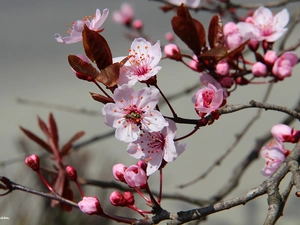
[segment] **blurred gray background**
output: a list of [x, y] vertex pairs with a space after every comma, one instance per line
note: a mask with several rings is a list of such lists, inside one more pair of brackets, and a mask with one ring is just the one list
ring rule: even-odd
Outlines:
[[[105, 30], [102, 34], [107, 40], [114, 56], [125, 56], [132, 42], [123, 36], [126, 30], [120, 25], [114, 23], [111, 18], [112, 12], [118, 9], [123, 1], [115, 0], [66, 1], [50, 0], [2, 0], [0, 10], [0, 75], [1, 107], [0, 126], [0, 162], [6, 161], [16, 157], [24, 158], [24, 154], [20, 150], [20, 139], [26, 139], [17, 126], [21, 125], [43, 137], [36, 123], [36, 115], [47, 121], [49, 112], [53, 112], [59, 127], [61, 144], [68, 140], [75, 132], [82, 130], [87, 131], [82, 141], [112, 130], [103, 123], [103, 116], [91, 116], [67, 112], [60, 110], [17, 103], [17, 98], [21, 98], [59, 104], [101, 112], [102, 106], [90, 97], [89, 92], [99, 92], [93, 84], [76, 79], [67, 62], [67, 55], [83, 53], [82, 43], [63, 45], [56, 42], [53, 36], [57, 32], [65, 37], [67, 29], [66, 25], [86, 15], [93, 15], [96, 9], [109, 8], [111, 13], [103, 26]], [[283, 114], [271, 111], [265, 112], [230, 156], [205, 179], [185, 189], [177, 189], [177, 185], [185, 183], [198, 176], [220, 156], [234, 141], [235, 137], [252, 117], [257, 110], [249, 109], [232, 114], [223, 116], [211, 126], [203, 128], [187, 140], [188, 148], [175, 162], [168, 164], [164, 171], [164, 192], [169, 193], [180, 193], [204, 199], [208, 198], [225, 185], [234, 167], [251, 149], [255, 143], [255, 139], [269, 131], [271, 127], [283, 118]], [[79, 175], [96, 179], [113, 180], [110, 171], [113, 164], [121, 162], [128, 165], [136, 162], [126, 154], [126, 144], [120, 142], [111, 137], [91, 145], [73, 154], [73, 161], [77, 163], [84, 157], [88, 159]], [[41, 206], [49, 202], [39, 197], [20, 192], [15, 192], [0, 199], [0, 216], [7, 216], [11, 220], [0, 220], [0, 224], [39, 224], [42, 217]], [[174, 14], [173, 12], [164, 13], [157, 8], [163, 4], [145, 0], [126, 0], [135, 8], [135, 17], [143, 20], [146, 34], [154, 41], [160, 40], [165, 45], [164, 33], [172, 30], [170, 20]], [[266, 195], [245, 205], [210, 216], [203, 224], [226, 225], [250, 225], [263, 223], [267, 210]], [[159, 85], [167, 96], [199, 82], [198, 74], [186, 69], [184, 65], [168, 60], [164, 60], [159, 64], [163, 67], [158, 76]], [[293, 108], [299, 96], [299, 66], [296, 66], [293, 76], [275, 85], [268, 102]], [[14, 181], [34, 188], [37, 184], [36, 176], [21, 160], [16, 163], [0, 167], [0, 175], [6, 176]], [[247, 170], [239, 186], [226, 199], [239, 196], [261, 183], [265, 178], [259, 173], [265, 162], [260, 158]], [[246, 103], [253, 99], [261, 102], [267, 88], [266, 84], [239, 88], [228, 99], [228, 104]], [[284, 211], [284, 216], [277, 224], [299, 224], [299, 200], [294, 195], [294, 189]], [[192, 94], [180, 98], [172, 102], [179, 116], [190, 118], [196, 118], [191, 101]], [[161, 206], [172, 212], [194, 208], [195, 206], [175, 201], [163, 200]], [[193, 15], [207, 27], [211, 14], [202, 11]], [[191, 131], [193, 127], [189, 125], [178, 126], [178, 137]], [[149, 179], [154, 190], [158, 190], [158, 173]], [[287, 41], [291, 46], [299, 36], [299, 25], [293, 36]], [[30, 153], [41, 153], [35, 144], [28, 142]], [[299, 9], [299, 2], [288, 5], [290, 14]], [[85, 188], [85, 195], [94, 195], [96, 188]], [[167, 107], [161, 107], [164, 115], [171, 115]], [[108, 196], [99, 197], [102, 202], [108, 202]], [[75, 210], [71, 214], [80, 214], [80, 217], [89, 217]], [[187, 50], [178, 38], [177, 43]], [[294, 127], [300, 129], [299, 122]], [[42, 185], [40, 190], [47, 190]], [[147, 205], [140, 204], [141, 209]], [[59, 211], [55, 207], [52, 212]], [[279, 12], [276, 7], [273, 12]], [[247, 13], [241, 10], [241, 15]], [[262, 1], [251, 1], [258, 3]]]

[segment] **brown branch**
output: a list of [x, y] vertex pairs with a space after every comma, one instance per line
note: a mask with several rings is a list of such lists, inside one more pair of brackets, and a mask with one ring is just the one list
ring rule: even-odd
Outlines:
[[250, 104], [229, 105], [225, 106], [224, 108], [220, 109], [220, 114], [225, 114], [234, 112], [248, 108], [262, 108], [266, 110], [271, 110], [283, 112], [299, 120], [300, 120], [300, 113], [294, 110], [290, 109], [286, 107], [270, 104], [265, 104], [252, 100], [248, 103]]
[[17, 98], [17, 102], [23, 104], [28, 105], [41, 107], [45, 107], [50, 109], [54, 109], [78, 114], [82, 114], [90, 116], [100, 116], [103, 114], [99, 111], [89, 110], [82, 108], [81, 109], [69, 106], [59, 104], [55, 104], [49, 103], [43, 101], [31, 100], [21, 98]]

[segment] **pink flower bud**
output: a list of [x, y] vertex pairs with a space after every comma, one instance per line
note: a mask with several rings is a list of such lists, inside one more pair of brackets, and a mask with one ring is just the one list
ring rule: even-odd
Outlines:
[[267, 74], [267, 69], [266, 65], [260, 62], [257, 62], [253, 65], [252, 66], [251, 70], [254, 76], [259, 77], [265, 77]]
[[115, 191], [111, 193], [110, 196], [110, 203], [115, 206], [120, 206], [122, 207], [126, 205], [126, 200], [123, 195], [119, 192], [117, 191]]
[[226, 36], [225, 37], [225, 42], [226, 46], [230, 49], [232, 49], [236, 48], [242, 44], [244, 39], [240, 32], [238, 31], [233, 33]]
[[126, 201], [126, 204], [129, 205], [133, 205], [135, 202], [134, 196], [132, 192], [128, 191], [127, 191], [125, 192], [124, 192], [123, 196]]
[[298, 60], [298, 58], [296, 54], [292, 52], [286, 52], [278, 58], [275, 62], [272, 69], [272, 72], [276, 78], [277, 77], [279, 80], [283, 80], [283, 79], [292, 75], [292, 71]]
[[224, 76], [228, 75], [230, 68], [229, 69], [229, 65], [226, 61], [222, 60], [224, 61], [220, 61], [216, 66], [216, 71], [219, 75]]
[[103, 213], [103, 209], [102, 208], [99, 200], [95, 197], [83, 197], [82, 202], [81, 200], [78, 204], [80, 210], [85, 213], [91, 215], [97, 214], [101, 214]]
[[276, 61], [278, 57], [276, 52], [272, 50], [269, 50], [264, 56], [264, 60], [267, 65], [273, 65], [275, 61]]
[[172, 59], [174, 59], [178, 61], [181, 61], [182, 58], [180, 54], [180, 50], [177, 45], [173, 44], [168, 44], [164, 47], [164, 51], [167, 56]]
[[228, 22], [228, 23], [224, 25], [223, 30], [224, 37], [225, 36], [229, 36], [227, 35], [232, 34], [239, 31], [238, 30], [238, 29], [235, 23], [233, 22]]
[[196, 71], [200, 71], [198, 69], [198, 62], [199, 62], [197, 57], [195, 54], [193, 57], [193, 60], [190, 60], [189, 65], [190, 68]]
[[139, 167], [140, 166], [133, 165], [129, 167], [128, 167], [125, 172], [124, 174], [124, 178], [127, 184], [131, 187], [138, 187], [138, 188], [147, 184], [147, 180], [148, 178], [144, 170]]
[[112, 172], [115, 179], [122, 182], [125, 182], [124, 175], [124, 173], [127, 168], [124, 164], [115, 164], [113, 167]]
[[260, 44], [260, 42], [258, 40], [251, 38], [249, 42], [248, 41], [248, 45], [249, 49], [253, 51], [254, 52], [256, 52]]
[[67, 166], [66, 169], [66, 173], [68, 177], [72, 180], [77, 180], [77, 173], [76, 169], [71, 166]]
[[173, 33], [171, 32], [167, 32], [165, 35], [165, 39], [169, 42], [173, 42], [175, 38]]
[[133, 27], [137, 30], [141, 30], [143, 27], [143, 21], [139, 19], [137, 19], [133, 21]]
[[234, 83], [233, 78], [228, 76], [224, 77], [222, 77], [219, 81], [222, 87], [226, 88], [230, 88]]
[[297, 143], [299, 140], [300, 136], [300, 132], [299, 130], [295, 130], [287, 125], [283, 124], [277, 124], [272, 127], [271, 132], [274, 138], [279, 142], [286, 142]]
[[33, 154], [31, 155], [27, 157], [26, 157], [25, 161], [26, 165], [32, 169], [32, 170], [37, 171], [38, 171], [40, 167], [39, 162], [39, 156], [35, 155], [37, 154]]
[[144, 162], [146, 161], [140, 160], [135, 164], [138, 166], [145, 171], [146, 171], [147, 167], [147, 163]]

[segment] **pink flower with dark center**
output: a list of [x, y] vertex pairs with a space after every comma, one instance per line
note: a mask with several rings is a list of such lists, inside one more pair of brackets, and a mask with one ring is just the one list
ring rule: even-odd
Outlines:
[[131, 5], [127, 3], [123, 3], [121, 6], [120, 10], [116, 11], [114, 11], [112, 17], [115, 22], [121, 24], [128, 25], [130, 24], [132, 20], [134, 15], [134, 11]]
[[114, 99], [115, 103], [109, 103], [104, 106], [101, 113], [105, 116], [105, 121], [106, 125], [116, 128], [116, 132], [115, 135], [117, 139], [126, 142], [131, 142], [137, 140], [141, 131], [142, 130], [150, 132], [163, 130], [162, 129], [169, 124], [168, 123], [160, 112], [154, 109], [159, 99], [159, 92], [157, 89], [149, 88], [144, 88], [136, 92], [128, 85], [123, 85], [114, 90]]
[[242, 35], [246, 38], [252, 38], [256, 39], [260, 41], [265, 40], [268, 42], [273, 42], [280, 38], [288, 29], [284, 27], [289, 23], [289, 14], [286, 8], [282, 10], [274, 16], [273, 15], [270, 9], [261, 6], [254, 12], [253, 17], [248, 18], [246, 22], [241, 22], [237, 24], [237, 26]]
[[185, 150], [186, 144], [178, 145], [178, 143], [173, 141], [175, 137], [176, 131], [177, 130], [176, 125], [172, 120], [168, 120], [169, 126], [164, 128], [161, 132], [154, 132], [150, 133], [148, 132], [144, 132], [137, 141], [133, 142], [128, 145], [127, 150], [128, 154], [135, 158], [140, 159], [144, 161], [148, 164], [146, 171], [148, 176], [149, 176], [159, 169], [164, 159], [167, 162], [172, 162]]
[[223, 101], [223, 91], [222, 89], [218, 89], [213, 85], [209, 83], [206, 87], [199, 90], [195, 95], [193, 99], [193, 100], [195, 104], [195, 109], [199, 115], [200, 117], [203, 113], [207, 114], [211, 113], [211, 112], [216, 110], [222, 105]]
[[300, 130], [295, 130], [287, 125], [283, 124], [277, 124], [272, 127], [271, 132], [274, 138], [279, 142], [287, 142], [296, 143], [299, 141], [300, 137]]
[[[157, 66], [162, 56], [159, 40], [155, 43], [157, 44], [151, 45], [149, 42], [142, 38], [136, 38], [132, 43], [131, 48], [129, 52], [129, 56], [131, 57], [120, 70], [120, 76], [118, 82], [119, 85], [125, 84], [134, 85], [138, 81], [146, 81], [150, 78], [158, 73], [161, 68], [160, 66]], [[118, 57], [114, 58], [114, 62], [119, 62], [126, 57]]]
[[84, 28], [84, 24], [85, 25], [90, 29], [99, 32], [103, 30], [99, 30], [102, 25], [106, 19], [109, 13], [109, 9], [105, 9], [104, 8], [102, 16], [99, 9], [97, 9], [93, 19], [91, 21], [90, 18], [92, 17], [85, 17], [81, 20], [77, 20], [77, 21], [73, 23], [72, 28], [69, 28], [68, 32], [69, 36], [65, 37], [61, 37], [61, 35], [57, 33], [54, 36], [57, 42], [65, 44], [69, 44], [78, 42], [82, 40], [82, 32]]
[[264, 158], [266, 162], [264, 167], [262, 171], [261, 171], [264, 176], [271, 176], [277, 169], [282, 163], [290, 152], [289, 150], [285, 150], [283, 144], [273, 140], [267, 145], [263, 147], [260, 151], [260, 155]]

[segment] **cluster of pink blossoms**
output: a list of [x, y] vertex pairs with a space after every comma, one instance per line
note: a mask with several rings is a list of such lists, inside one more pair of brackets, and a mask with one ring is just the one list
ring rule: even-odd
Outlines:
[[261, 173], [265, 176], [271, 176], [277, 169], [282, 163], [285, 159], [290, 153], [290, 151], [285, 149], [283, 142], [297, 143], [299, 141], [300, 137], [300, 130], [295, 130], [286, 125], [282, 124], [278, 124], [274, 126], [273, 126], [271, 130], [271, 132], [275, 140], [273, 140], [267, 145], [263, 147], [260, 151], [260, 155], [264, 158], [266, 162], [264, 167]]

